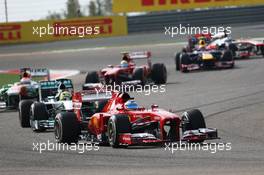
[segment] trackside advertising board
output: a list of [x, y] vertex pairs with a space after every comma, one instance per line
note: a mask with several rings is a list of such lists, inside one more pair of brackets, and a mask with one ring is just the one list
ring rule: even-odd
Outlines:
[[180, 9], [188, 9], [203, 8], [214, 7], [235, 6], [247, 6], [264, 5], [264, 0], [113, 0], [113, 10], [115, 13], [126, 12], [136, 12], [157, 11], [162, 11]]
[[85, 39], [92, 38], [106, 37], [127, 35], [127, 21], [126, 17], [120, 16], [112, 16], [110, 17], [97, 17], [81, 18], [65, 20], [48, 20], [29, 22], [0, 23], [0, 44], [16, 43], [39, 42], [55, 41], [64, 40], [78, 39], [85, 38]]

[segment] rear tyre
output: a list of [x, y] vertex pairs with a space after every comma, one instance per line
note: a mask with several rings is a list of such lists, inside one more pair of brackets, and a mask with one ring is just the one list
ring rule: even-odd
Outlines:
[[88, 83], [86, 84], [91, 83], [99, 83], [100, 82], [98, 74], [96, 71], [91, 71], [93, 72], [88, 72], [88, 74], [86, 76], [85, 83]]
[[157, 63], [153, 65], [151, 71], [151, 77], [155, 84], [165, 84], [167, 81], [167, 71], [166, 66], [162, 63]]
[[55, 118], [55, 126], [54, 128], [55, 138], [58, 143], [67, 143], [69, 144], [78, 142], [79, 132], [79, 125], [78, 123], [76, 114], [72, 112], [66, 112], [64, 113], [59, 113]]
[[133, 74], [133, 79], [136, 80], [140, 80], [141, 81], [141, 85], [144, 86], [146, 83], [146, 78], [144, 74], [144, 69], [142, 68], [139, 68], [135, 69], [135, 70]]
[[182, 132], [184, 133], [185, 131], [192, 130], [196, 130], [200, 128], [206, 128], [206, 126], [203, 114], [197, 109], [193, 109], [195, 110], [191, 110], [183, 113], [182, 116]]
[[264, 46], [261, 46], [260, 48], [262, 56], [264, 57]]
[[[49, 119], [49, 115], [45, 104], [40, 102], [35, 102], [32, 107], [32, 109], [30, 117], [31, 123], [34, 121], [47, 120]], [[31, 126], [32, 130], [36, 132], [42, 132], [46, 130], [45, 128], [37, 128], [33, 126]]]
[[108, 129], [107, 131], [108, 135], [108, 139], [110, 146], [114, 147], [112, 148], [117, 148], [121, 147], [119, 140], [119, 134], [126, 133], [131, 133], [131, 124], [127, 115], [112, 115], [108, 122]]
[[235, 57], [236, 55], [236, 51], [238, 51], [238, 49], [236, 45], [232, 43], [231, 44], [230, 43], [228, 47], [231, 52], [232, 56]]
[[224, 52], [221, 60], [224, 61], [233, 61], [233, 55], [231, 50], [228, 50], [224, 51]]
[[31, 100], [23, 100], [19, 102], [19, 121], [22, 128], [26, 128], [30, 127], [30, 110], [31, 106], [33, 103], [33, 101]]

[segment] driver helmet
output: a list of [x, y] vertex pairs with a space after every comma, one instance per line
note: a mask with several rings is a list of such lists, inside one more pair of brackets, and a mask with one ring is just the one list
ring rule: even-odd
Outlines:
[[129, 56], [126, 52], [123, 56], [122, 60], [124, 60], [128, 62], [130, 61], [130, 60]]
[[199, 46], [200, 48], [204, 48], [206, 45], [206, 44], [204, 40], [200, 40], [199, 42]]
[[58, 85], [58, 90], [61, 91], [62, 91], [66, 90], [66, 86], [62, 83], [60, 83], [59, 87]]
[[123, 68], [127, 68], [128, 66], [128, 62], [124, 60], [122, 60], [120, 64], [121, 67]]
[[22, 75], [21, 79], [30, 79], [31, 77], [31, 75], [29, 71], [27, 69], [26, 71], [22, 73]]
[[125, 109], [131, 110], [135, 110], [138, 109], [138, 105], [135, 100], [128, 100], [125, 104]]
[[22, 75], [23, 78], [30, 78], [30, 72], [29, 71], [25, 71]]
[[20, 81], [20, 83], [23, 83], [21, 84], [26, 83], [30, 83], [31, 81], [31, 76], [29, 71], [26, 71], [22, 73], [22, 77]]
[[62, 101], [71, 100], [72, 96], [70, 92], [66, 91], [65, 91], [61, 93], [59, 97], [59, 100]]

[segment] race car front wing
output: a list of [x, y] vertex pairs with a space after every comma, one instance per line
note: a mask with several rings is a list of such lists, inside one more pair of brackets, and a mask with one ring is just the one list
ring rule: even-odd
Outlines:
[[31, 123], [31, 127], [38, 130], [41, 129], [53, 129], [54, 127], [54, 122], [56, 121], [52, 120], [32, 120]]
[[[171, 142], [170, 140], [162, 140], [158, 138], [156, 138], [153, 134], [147, 133], [136, 133], [132, 134], [130, 133], [126, 133], [124, 134], [120, 134], [119, 137], [119, 143], [123, 145], [147, 145], [156, 144], [160, 143]], [[213, 128], [199, 128], [201, 129], [193, 130], [189, 130], [184, 132], [182, 136], [181, 141], [192, 142], [202, 142], [206, 140], [208, 140], [219, 139], [217, 129]]]

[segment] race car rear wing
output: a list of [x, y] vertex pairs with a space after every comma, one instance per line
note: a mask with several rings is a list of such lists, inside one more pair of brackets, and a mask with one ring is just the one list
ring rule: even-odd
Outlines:
[[212, 34], [210, 33], [197, 33], [199, 34], [195, 34], [194, 37], [198, 39], [201, 37], [206, 37], [204, 38], [211, 39], [212, 38]]
[[90, 94], [92, 93], [83, 94], [82, 99], [83, 102], [89, 102], [93, 101], [106, 100], [110, 99], [112, 96], [110, 93], [105, 93], [106, 92], [102, 93], [96, 93]]
[[35, 68], [37, 69], [29, 68], [21, 68], [20, 71], [20, 80], [22, 77], [23, 73], [27, 72], [30, 73], [31, 77], [44, 77], [45, 79], [49, 81], [50, 79], [50, 71], [48, 69], [44, 68]]
[[237, 44], [241, 44], [239, 43], [246, 44], [251, 44], [257, 46], [264, 46], [264, 39], [263, 41], [259, 40], [247, 39], [248, 40], [244, 39], [239, 39], [241, 40], [237, 40], [233, 43]]
[[141, 60], [146, 59], [147, 61], [148, 66], [151, 67], [152, 63], [151, 62], [150, 56], [151, 58], [151, 52], [149, 51], [141, 51], [137, 52], [124, 52], [120, 53], [123, 54], [123, 60], [126, 56], [128, 60]]
[[138, 52], [123, 52], [120, 54], [126, 55], [131, 59], [149, 59], [151, 56], [151, 52], [147, 51], [140, 51]]
[[73, 84], [71, 79], [68, 79], [65, 78], [61, 79], [56, 79], [57, 85], [59, 85], [61, 83], [65, 85], [68, 90], [73, 90], [74, 89]]
[[88, 102], [102, 100], [107, 100], [111, 98], [112, 98], [112, 92], [110, 92], [105, 89], [101, 89], [95, 88], [96, 89], [91, 89], [83, 90], [79, 92], [76, 92], [74, 95], [74, 96], [73, 100], [85, 102]]

